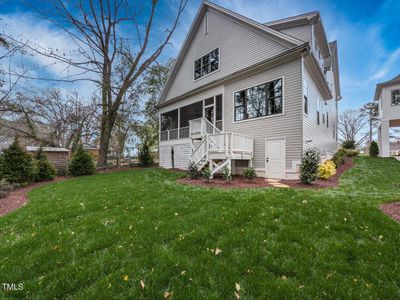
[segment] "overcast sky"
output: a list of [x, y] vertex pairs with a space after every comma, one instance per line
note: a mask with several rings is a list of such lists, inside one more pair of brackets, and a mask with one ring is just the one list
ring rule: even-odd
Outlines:
[[[320, 11], [329, 41], [337, 40], [339, 51], [340, 77], [343, 98], [340, 109], [355, 108], [372, 99], [376, 83], [391, 79], [400, 73], [400, 0], [375, 1], [367, 0], [362, 1], [282, 0], [265, 1], [247, 0], [215, 0], [216, 3], [260, 22], [265, 22], [280, 18], [313, 11]], [[45, 46], [57, 47], [61, 49], [71, 47], [70, 41], [60, 30], [53, 25], [36, 17], [31, 8], [27, 6], [25, 1], [11, 0], [0, 0], [0, 18], [2, 22], [2, 28], [14, 34], [20, 34]], [[179, 25], [172, 40], [172, 45], [167, 48], [160, 60], [164, 61], [171, 57], [176, 56], [194, 17], [202, 1], [190, 0], [182, 17]], [[165, 16], [172, 16], [177, 0], [161, 0], [155, 30], [161, 32], [166, 29], [172, 20]], [[83, 95], [88, 96], [95, 89], [91, 84], [82, 83], [64, 84], [64, 88], [77, 88]], [[67, 76], [65, 66], [57, 65], [47, 70], [51, 76]], [[37, 56], [34, 61], [39, 65], [48, 65], [48, 60]], [[31, 4], [40, 3], [35, 0]], [[41, 69], [37, 72], [46, 72]]]

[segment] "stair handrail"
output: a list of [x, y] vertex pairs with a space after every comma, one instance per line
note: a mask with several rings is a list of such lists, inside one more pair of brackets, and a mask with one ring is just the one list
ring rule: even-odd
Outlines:
[[[203, 158], [207, 156], [208, 150], [207, 152], [207, 147], [204, 146], [205, 143], [207, 143], [207, 135], [206, 135], [199, 144], [192, 152], [189, 158], [190, 161], [195, 163], [197, 165]], [[193, 161], [193, 159], [197, 153], [198, 152], [200, 151], [201, 147], [203, 147], [205, 148], [204, 153], [202, 153], [197, 161]]]

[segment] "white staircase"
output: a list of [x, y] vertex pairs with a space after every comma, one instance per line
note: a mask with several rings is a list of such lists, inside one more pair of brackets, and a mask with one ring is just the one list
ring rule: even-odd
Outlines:
[[[253, 155], [253, 151], [254, 139], [251, 137], [235, 133], [222, 132], [206, 119], [205, 118], [201, 118], [189, 121], [190, 124], [189, 128], [190, 136], [192, 140], [192, 153], [189, 159], [189, 163], [194, 163], [196, 167], [200, 172], [207, 164], [210, 169], [211, 177], [215, 174], [221, 171], [226, 167], [231, 171], [232, 163], [232, 159], [243, 159], [252, 161]], [[195, 147], [196, 141], [200, 143]]]

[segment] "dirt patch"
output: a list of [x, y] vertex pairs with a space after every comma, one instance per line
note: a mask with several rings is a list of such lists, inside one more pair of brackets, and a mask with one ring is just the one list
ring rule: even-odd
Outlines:
[[384, 204], [380, 206], [380, 209], [387, 215], [393, 219], [398, 222], [400, 222], [400, 202], [394, 202], [392, 203]]
[[[194, 185], [203, 187], [218, 188], [259, 188], [274, 187], [274, 185], [266, 181], [265, 178], [258, 177], [250, 181], [246, 178], [240, 175], [234, 175], [231, 183], [226, 183], [220, 175], [211, 180], [207, 181], [203, 179], [197, 179], [183, 178], [176, 180], [183, 184]], [[335, 187], [337, 187], [340, 176], [346, 171], [350, 169], [354, 166], [353, 158], [346, 158], [345, 163], [338, 168], [334, 176], [327, 180], [318, 179], [313, 183], [309, 185], [301, 183], [300, 180], [283, 180], [277, 181], [281, 184], [286, 185], [290, 188], [313, 188], [317, 189]]]
[[353, 159], [349, 157], [345, 159], [345, 163], [337, 168], [336, 173], [334, 176], [326, 180], [318, 179], [314, 182], [311, 184], [304, 184], [299, 181], [301, 180], [281, 180], [280, 182], [294, 188], [318, 188], [316, 189], [327, 188], [336, 187], [338, 184], [340, 176], [346, 171], [352, 168], [354, 165]]
[[15, 190], [10, 193], [4, 198], [0, 198], [0, 217], [15, 210], [23, 206], [27, 203], [29, 199], [28, 200], [27, 194], [33, 189], [47, 184], [53, 182], [57, 182], [62, 181], [68, 179], [68, 177], [56, 177], [54, 180], [50, 181], [41, 182], [33, 183], [29, 185]]
[[199, 178], [195, 179], [190, 179], [189, 177], [178, 179], [178, 182], [189, 185], [193, 185], [197, 186], [213, 188], [259, 188], [272, 187], [272, 185], [265, 181], [265, 178], [258, 177], [252, 180], [248, 180], [248, 179], [240, 175], [235, 175], [230, 183], [226, 183], [221, 176], [215, 176], [214, 179], [208, 181]]

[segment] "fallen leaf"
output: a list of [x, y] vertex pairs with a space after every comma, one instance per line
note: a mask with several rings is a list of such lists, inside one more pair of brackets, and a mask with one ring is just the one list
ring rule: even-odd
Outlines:
[[240, 291], [240, 285], [237, 283], [235, 283], [235, 287], [238, 292]]
[[240, 300], [240, 294], [235, 291], [234, 294], [236, 299], [239, 300]]
[[215, 250], [215, 254], [217, 257], [220, 253], [221, 255], [222, 250], [217, 247]]
[[166, 298], [166, 299], [172, 296], [173, 294], [173, 292], [165, 291], [164, 294], [164, 298]]
[[140, 280], [140, 286], [143, 290], [145, 288], [145, 284], [144, 284], [143, 280]]
[[128, 275], [125, 275], [123, 278], [124, 281], [128, 281], [128, 277], [129, 279]]
[[186, 272], [184, 269], [181, 273], [181, 275], [184, 275]]
[[282, 275], [281, 278], [283, 280], [287, 280], [287, 277], [284, 275]]

